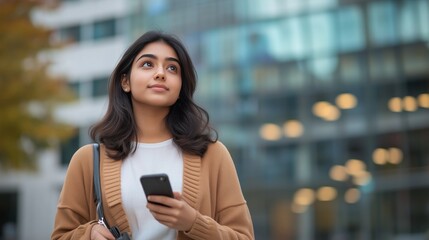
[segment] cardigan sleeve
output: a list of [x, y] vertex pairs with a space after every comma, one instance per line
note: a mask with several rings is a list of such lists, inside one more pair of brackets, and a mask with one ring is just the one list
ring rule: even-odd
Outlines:
[[78, 150], [73, 156], [68, 167], [67, 172], [60, 195], [57, 207], [57, 211], [54, 224], [54, 228], [50, 239], [59, 239], [63, 240], [68, 239], [90, 239], [91, 230], [93, 225], [97, 224], [95, 213], [95, 206], [92, 182], [92, 149], [91, 145], [86, 145]]
[[235, 167], [231, 157], [225, 146], [218, 142], [215, 147], [206, 154], [212, 154], [209, 152], [215, 152], [216, 159], [210, 159], [218, 162], [219, 166], [213, 167], [216, 172], [216, 182], [217, 189], [215, 189], [216, 199], [216, 212], [214, 218], [197, 213], [196, 219], [190, 231], [184, 233], [189, 237], [193, 239], [254, 239], [254, 235], [253, 226], [250, 213], [246, 202], [243, 195]]

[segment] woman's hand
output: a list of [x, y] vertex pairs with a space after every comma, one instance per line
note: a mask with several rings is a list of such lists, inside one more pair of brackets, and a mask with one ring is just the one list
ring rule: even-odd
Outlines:
[[91, 240], [114, 240], [115, 238], [109, 230], [105, 227], [99, 224], [97, 224], [93, 226], [91, 230]]
[[[191, 228], [196, 218], [197, 214], [196, 210], [189, 206], [186, 201], [183, 200], [181, 194], [178, 192], [174, 192], [174, 198], [167, 197], [163, 196], [157, 196], [153, 195], [148, 197], [149, 203], [148, 201], [147, 207], [150, 211], [156, 220], [165, 225], [171, 228], [182, 231], [189, 231]], [[165, 205], [166, 206], [159, 205], [150, 202], [153, 202]]]

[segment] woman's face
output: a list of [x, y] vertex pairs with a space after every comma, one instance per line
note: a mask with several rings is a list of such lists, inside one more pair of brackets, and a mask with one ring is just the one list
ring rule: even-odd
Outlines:
[[131, 92], [131, 98], [134, 106], [169, 107], [175, 103], [179, 97], [182, 81], [179, 60], [176, 53], [172, 47], [162, 41], [158, 41], [147, 44], [137, 55], [133, 62], [129, 78], [124, 76], [121, 83], [123, 90], [127, 92]]

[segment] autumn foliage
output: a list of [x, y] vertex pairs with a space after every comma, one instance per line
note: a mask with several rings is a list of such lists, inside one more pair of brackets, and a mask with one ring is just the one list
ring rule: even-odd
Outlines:
[[34, 168], [37, 152], [41, 149], [51, 146], [60, 140], [69, 137], [73, 129], [56, 121], [53, 116], [53, 110], [60, 104], [71, 99], [72, 95], [64, 80], [57, 76], [48, 75], [49, 62], [41, 61], [40, 53], [52, 48], [49, 43], [50, 31], [39, 26], [35, 26], [31, 20], [31, 12], [39, 3], [29, 1], [13, 0], [0, 0], [0, 112], [0, 169], [11, 169]]

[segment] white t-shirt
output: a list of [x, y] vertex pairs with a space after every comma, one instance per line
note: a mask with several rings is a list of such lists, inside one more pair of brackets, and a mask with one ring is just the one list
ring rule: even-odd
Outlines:
[[138, 143], [137, 149], [135, 153], [128, 156], [123, 162], [121, 170], [121, 190], [123, 205], [132, 233], [134, 240], [176, 239], [177, 231], [159, 223], [152, 215], [146, 207], [147, 201], [144, 192], [140, 183], [140, 177], [145, 174], [166, 173], [169, 177], [173, 191], [178, 192], [182, 192], [183, 174], [183, 163], [182, 152], [178, 146], [174, 144], [173, 140], [171, 139], [162, 142], [150, 144], [144, 143]]

